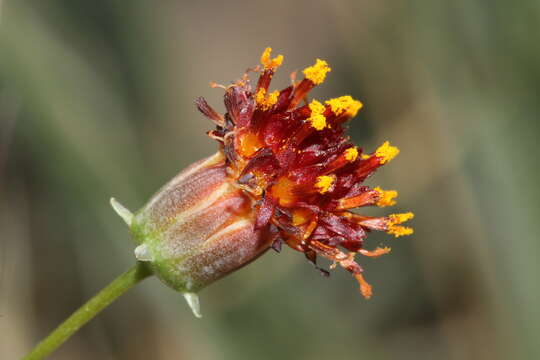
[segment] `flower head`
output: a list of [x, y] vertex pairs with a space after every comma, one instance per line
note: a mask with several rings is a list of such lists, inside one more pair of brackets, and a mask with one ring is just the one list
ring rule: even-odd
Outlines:
[[352, 273], [359, 283], [361, 293], [368, 299], [372, 294], [371, 288], [362, 275], [363, 270], [354, 259], [357, 253], [371, 257], [377, 257], [389, 252], [390, 248], [364, 249], [364, 241], [371, 230], [380, 230], [396, 236], [412, 234], [413, 229], [400, 224], [414, 217], [412, 213], [396, 214], [383, 217], [363, 216], [350, 211], [354, 208], [372, 206], [384, 207], [394, 205], [397, 192], [368, 187], [362, 183], [381, 166], [392, 160], [400, 151], [387, 141], [372, 153], [367, 153], [350, 143], [344, 132], [344, 124], [357, 114], [363, 104], [349, 96], [343, 96], [322, 102], [306, 100], [310, 89], [323, 83], [330, 68], [325, 60], [316, 59], [315, 64], [303, 70], [304, 78], [281, 90], [269, 91], [271, 80], [277, 68], [282, 64], [283, 55], [271, 59], [271, 49], [267, 48], [261, 57], [262, 66], [255, 68], [261, 75], [253, 87], [247, 74], [226, 88], [224, 98], [226, 113], [221, 116], [200, 97], [196, 102], [199, 110], [217, 125], [208, 135], [219, 142], [230, 183], [253, 201], [254, 226], [256, 231], [264, 230], [272, 236], [273, 247], [279, 249], [282, 242], [304, 254], [314, 265], [318, 256], [328, 259]]

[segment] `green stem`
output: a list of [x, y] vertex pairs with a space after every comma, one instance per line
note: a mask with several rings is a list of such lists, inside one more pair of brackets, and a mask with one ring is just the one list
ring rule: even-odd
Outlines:
[[98, 314], [102, 310], [113, 302], [117, 298], [142, 280], [151, 275], [150, 270], [143, 263], [139, 262], [117, 278], [77, 310], [68, 318], [39, 343], [33, 349], [23, 360], [32, 360], [43, 359], [55, 350], [77, 331], [86, 323]]

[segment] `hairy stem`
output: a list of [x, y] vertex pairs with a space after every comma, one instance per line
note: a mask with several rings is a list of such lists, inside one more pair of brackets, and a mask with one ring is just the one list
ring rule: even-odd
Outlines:
[[33, 360], [42, 359], [49, 355], [81, 328], [85, 324], [94, 317], [102, 310], [113, 302], [117, 298], [138, 283], [152, 274], [150, 271], [143, 263], [139, 262], [117, 278], [77, 310], [38, 344], [34, 348], [23, 360]]

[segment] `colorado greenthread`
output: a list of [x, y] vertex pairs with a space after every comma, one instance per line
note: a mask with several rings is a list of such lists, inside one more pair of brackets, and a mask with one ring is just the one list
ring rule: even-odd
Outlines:
[[[375, 258], [391, 251], [389, 247], [365, 250], [364, 243], [370, 230], [384, 231], [397, 237], [412, 234], [414, 229], [400, 225], [414, 216], [411, 212], [378, 217], [364, 216], [350, 210], [370, 206], [386, 207], [396, 204], [397, 191], [366, 187], [363, 182], [380, 167], [391, 161], [400, 151], [387, 141], [370, 153], [352, 144], [344, 133], [344, 125], [357, 114], [363, 104], [347, 95], [321, 102], [306, 99], [310, 90], [323, 82], [331, 70], [326, 61], [317, 59], [315, 64], [303, 70], [304, 78], [296, 81], [296, 74], [291, 75], [292, 84], [284, 89], [269, 91], [271, 79], [283, 60], [283, 56], [271, 57], [271, 48], [266, 48], [261, 57], [261, 65], [250, 70], [230, 86], [212, 85], [224, 89], [225, 114], [218, 113], [202, 97], [196, 100], [197, 108], [217, 126], [207, 134], [219, 142], [219, 150], [215, 155], [194, 164], [179, 174], [153, 196], [143, 208], [133, 215], [113, 199], [113, 206], [129, 225], [137, 246], [135, 253], [138, 260], [148, 262], [154, 274], [170, 287], [185, 294], [196, 315], [200, 315], [196, 293], [209, 284], [252, 261], [270, 248], [280, 251], [282, 243], [302, 253], [326, 276], [330, 272], [315, 265], [318, 256], [332, 260], [331, 269], [339, 265], [351, 273], [358, 282], [361, 294], [366, 298], [372, 297], [372, 289], [363, 276], [363, 269], [355, 260], [356, 253]], [[256, 85], [252, 87], [249, 72], [260, 73]]]

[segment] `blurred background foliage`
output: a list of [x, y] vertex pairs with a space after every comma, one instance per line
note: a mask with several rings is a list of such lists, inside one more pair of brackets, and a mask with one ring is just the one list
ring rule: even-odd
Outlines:
[[207, 87], [210, 80], [226, 84], [256, 62], [262, 50], [269, 45], [286, 58], [272, 88], [287, 84], [288, 73], [311, 64], [316, 56], [328, 60], [333, 69], [324, 85], [314, 91], [320, 99], [349, 93], [366, 105], [350, 126], [352, 139], [370, 152], [385, 139], [399, 146], [402, 154], [370, 180], [371, 184], [400, 190], [399, 210], [414, 210], [415, 235], [397, 240], [375, 233], [367, 246], [392, 245], [394, 252], [378, 260], [361, 260], [376, 294], [369, 302], [361, 299], [349, 274], [336, 270], [329, 279], [322, 278], [300, 255], [286, 248], [281, 254], [272, 253], [201, 292], [203, 320], [195, 319], [179, 295], [152, 278], [120, 299], [61, 348], [52, 358], [56, 359], [540, 359], [539, 252], [540, 218], [538, 153], [540, 74], [540, 3], [536, 1], [390, 1], [344, 0], [322, 1], [106, 1], [60, 0], [46, 1], [0, 1], [0, 359], [16, 359], [94, 293], [133, 263], [133, 246], [123, 222], [109, 209], [108, 198], [114, 195], [133, 210], [143, 205], [153, 192], [186, 165], [215, 151], [216, 145], [203, 134], [212, 125], [197, 112], [192, 101], [201, 94], [221, 110], [222, 90]]

